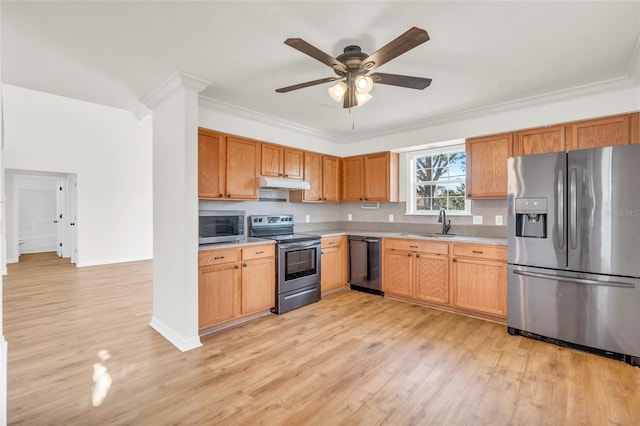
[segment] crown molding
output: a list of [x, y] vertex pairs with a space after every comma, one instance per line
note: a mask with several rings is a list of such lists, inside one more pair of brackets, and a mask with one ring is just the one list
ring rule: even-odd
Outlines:
[[151, 109], [153, 109], [168, 96], [180, 89], [187, 89], [197, 93], [212, 84], [210, 82], [189, 74], [177, 71], [170, 77], [153, 90], [152, 92], [141, 100], [144, 105]]
[[341, 136], [306, 126], [290, 121], [282, 119], [266, 114], [227, 103], [208, 97], [200, 95], [199, 98], [199, 106], [210, 110], [228, 114], [239, 117], [277, 127], [281, 129], [293, 131], [301, 134], [308, 135], [324, 139], [330, 142], [341, 143]]

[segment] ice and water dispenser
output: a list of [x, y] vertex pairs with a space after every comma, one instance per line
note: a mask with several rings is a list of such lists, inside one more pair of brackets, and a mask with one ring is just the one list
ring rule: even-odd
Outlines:
[[547, 238], [547, 198], [515, 198], [516, 231], [516, 237]]

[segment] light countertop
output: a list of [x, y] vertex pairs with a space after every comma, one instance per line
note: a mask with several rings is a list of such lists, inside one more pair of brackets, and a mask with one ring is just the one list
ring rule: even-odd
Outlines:
[[218, 249], [233, 248], [239, 248], [247, 246], [266, 244], [275, 244], [275, 240], [257, 238], [253, 237], [248, 237], [247, 239], [237, 242], [224, 243], [208, 244], [199, 246], [199, 251], [208, 250]]
[[367, 237], [392, 238], [426, 240], [430, 240], [442, 242], [463, 243], [483, 244], [494, 245], [507, 245], [507, 240], [503, 238], [480, 237], [451, 234], [447, 236], [443, 236], [435, 234], [407, 233], [380, 232], [368, 231], [346, 230], [334, 229], [332, 230], [325, 230], [304, 232], [311, 234], [318, 235], [322, 237], [328, 237], [344, 235], [355, 235]]

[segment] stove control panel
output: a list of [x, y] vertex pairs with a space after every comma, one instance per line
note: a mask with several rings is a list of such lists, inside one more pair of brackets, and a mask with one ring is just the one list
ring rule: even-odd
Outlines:
[[250, 225], [253, 227], [270, 226], [293, 226], [294, 224], [293, 215], [254, 215], [249, 218]]

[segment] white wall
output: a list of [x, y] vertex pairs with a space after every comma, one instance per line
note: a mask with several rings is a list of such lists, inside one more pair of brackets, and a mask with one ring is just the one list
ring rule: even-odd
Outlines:
[[[145, 259], [152, 258], [152, 129], [148, 123], [138, 121], [131, 112], [3, 84], [5, 133], [4, 167], [10, 169], [78, 174], [78, 266]], [[7, 228], [13, 226], [8, 217]]]

